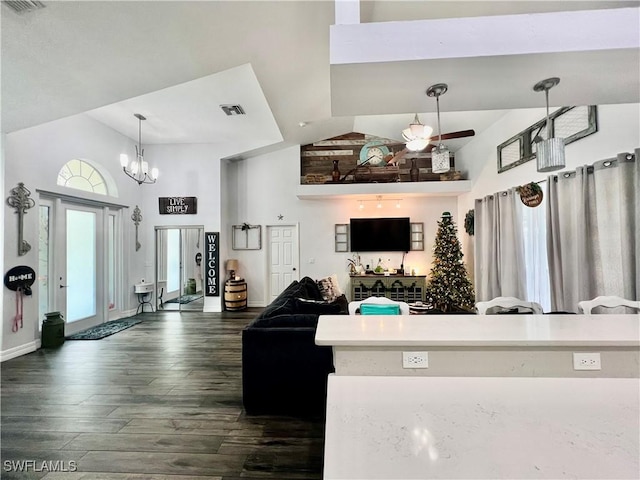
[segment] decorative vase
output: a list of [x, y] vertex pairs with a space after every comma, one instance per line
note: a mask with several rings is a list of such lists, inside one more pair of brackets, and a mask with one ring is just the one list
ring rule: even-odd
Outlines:
[[334, 182], [338, 182], [340, 179], [339, 161], [337, 160], [333, 160], [332, 180]]
[[419, 169], [416, 164], [416, 159], [414, 158], [410, 160], [412, 162], [410, 170], [410, 178], [412, 182], [418, 182], [419, 180]]

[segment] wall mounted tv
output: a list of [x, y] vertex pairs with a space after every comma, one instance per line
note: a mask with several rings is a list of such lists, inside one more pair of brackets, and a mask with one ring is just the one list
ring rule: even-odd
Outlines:
[[409, 217], [403, 217], [399, 218], [354, 218], [350, 219], [350, 246], [352, 252], [387, 252], [391, 251], [406, 252], [410, 251], [410, 244], [411, 230]]

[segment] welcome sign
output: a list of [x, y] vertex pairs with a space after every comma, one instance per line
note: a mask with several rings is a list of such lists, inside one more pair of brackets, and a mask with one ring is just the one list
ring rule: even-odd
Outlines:
[[180, 215], [189, 214], [197, 214], [197, 197], [159, 197], [159, 214], [176, 214]]
[[220, 296], [219, 281], [219, 232], [205, 232], [205, 295], [208, 296]]

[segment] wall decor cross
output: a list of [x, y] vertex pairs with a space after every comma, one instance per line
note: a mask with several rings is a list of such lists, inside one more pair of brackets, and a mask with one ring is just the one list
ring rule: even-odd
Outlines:
[[139, 208], [137, 204], [131, 217], [135, 225], [135, 239], [136, 251], [140, 250], [141, 244], [139, 243], [138, 236], [138, 227], [140, 223], [142, 220], [141, 210]]
[[25, 187], [23, 182], [19, 182], [17, 187], [10, 190], [10, 195], [7, 199], [7, 204], [16, 210], [15, 212], [18, 216], [18, 255], [21, 256], [25, 255], [31, 249], [31, 245], [23, 238], [23, 218], [27, 211], [35, 205], [35, 201], [30, 198], [31, 192]]

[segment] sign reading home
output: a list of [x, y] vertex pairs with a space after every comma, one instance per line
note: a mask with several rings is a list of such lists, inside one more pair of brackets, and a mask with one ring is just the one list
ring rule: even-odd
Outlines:
[[159, 214], [172, 214], [176, 215], [193, 214], [197, 214], [197, 197], [159, 197]]
[[219, 232], [206, 232], [205, 235], [205, 277], [206, 282], [205, 287], [205, 296], [220, 296], [219, 281]]

